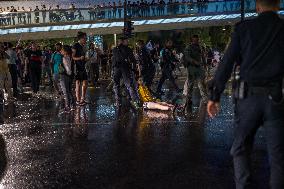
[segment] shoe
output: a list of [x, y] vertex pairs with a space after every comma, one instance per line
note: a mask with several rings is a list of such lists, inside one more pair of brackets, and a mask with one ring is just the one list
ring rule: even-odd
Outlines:
[[69, 107], [65, 107], [64, 109], [64, 113], [70, 113], [70, 108]]
[[114, 105], [115, 107], [120, 108], [122, 105], [118, 100]]
[[13, 102], [17, 100], [17, 98], [13, 97], [9, 97], [7, 101], [9, 102]]
[[183, 91], [183, 89], [179, 89], [178, 88], [177, 93], [182, 93]]
[[131, 103], [130, 101], [131, 105], [135, 110], [139, 110], [141, 107], [137, 101], [131, 101]]
[[156, 94], [160, 96], [163, 95], [164, 95], [166, 94], [162, 91], [157, 91]]
[[70, 111], [75, 111], [75, 106], [71, 106]]
[[80, 102], [79, 106], [84, 106], [88, 103], [85, 101], [81, 101], [83, 102]]

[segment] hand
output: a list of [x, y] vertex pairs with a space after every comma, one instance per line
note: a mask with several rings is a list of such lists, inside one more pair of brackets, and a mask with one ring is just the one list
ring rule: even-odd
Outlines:
[[27, 76], [27, 70], [25, 70], [23, 74], [25, 76]]
[[194, 60], [194, 64], [198, 66], [201, 64], [199, 62]]
[[84, 60], [86, 58], [83, 56], [81, 56], [81, 60]]
[[216, 116], [219, 112], [220, 110], [220, 103], [218, 102], [208, 101], [207, 108], [208, 116], [209, 114], [210, 118], [212, 118]]

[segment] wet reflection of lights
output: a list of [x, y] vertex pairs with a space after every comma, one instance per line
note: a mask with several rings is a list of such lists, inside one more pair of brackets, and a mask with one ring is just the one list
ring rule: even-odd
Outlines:
[[167, 119], [171, 118], [171, 116], [169, 112], [165, 113], [167, 112], [160, 112], [152, 110], [153, 111], [147, 110], [149, 111], [145, 111], [145, 114], [150, 118], [155, 119], [153, 120], [157, 119], [158, 120], [163, 119]]
[[96, 116], [100, 118], [107, 117], [114, 117], [115, 115], [115, 108], [114, 106], [106, 105], [98, 105], [97, 108], [96, 112]]

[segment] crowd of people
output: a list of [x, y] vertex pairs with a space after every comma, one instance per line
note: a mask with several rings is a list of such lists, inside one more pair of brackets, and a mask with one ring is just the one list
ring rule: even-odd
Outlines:
[[[104, 19], [106, 18], [111, 19], [115, 18], [118, 19], [123, 18], [124, 3], [120, 0], [117, 2], [104, 2], [93, 5], [89, 3], [88, 7], [78, 9], [73, 3], [68, 7], [62, 7], [59, 5], [47, 7], [46, 5], [36, 6], [35, 8], [29, 7], [19, 7], [15, 8], [14, 6], [8, 7], [0, 7], [0, 26], [37, 23], [56, 22], [66, 21], [87, 20], [87, 19], [91, 20]], [[139, 1], [128, 1], [126, 2], [128, 14], [134, 17], [162, 16], [169, 15], [199, 13], [206, 13], [210, 0], [199, 0], [195, 1], [191, 0], [167, 0], [169, 1], [161, 0], [141, 0]], [[240, 6], [240, 1], [229, 1], [231, 2], [224, 1], [223, 5], [216, 2], [214, 11], [217, 12], [221, 10], [224, 11], [230, 11], [239, 10]], [[246, 1], [247, 7], [251, 7], [251, 1]]]
[[[7, 43], [1, 44], [0, 51], [0, 80], [1, 88], [5, 90], [8, 95], [7, 102], [15, 101], [25, 86], [30, 86], [33, 93], [33, 98], [40, 98], [40, 86], [49, 87], [53, 89], [53, 95], [59, 99], [64, 99], [64, 111], [69, 112], [75, 109], [76, 106], [84, 106], [90, 102], [86, 97], [88, 85], [99, 85], [100, 80], [106, 79], [111, 81], [107, 89], [113, 89], [115, 104], [118, 108], [122, 106], [121, 95], [121, 90], [124, 86], [129, 101], [133, 108], [138, 109], [142, 107], [149, 109], [173, 110], [174, 105], [164, 102], [158, 100], [164, 93], [162, 89], [165, 81], [169, 79], [179, 95], [183, 92], [186, 101], [183, 105], [186, 109], [190, 111], [192, 104], [191, 100], [194, 83], [197, 83], [201, 93], [203, 103], [207, 101], [205, 82], [209, 67], [215, 67], [214, 56], [210, 48], [206, 48], [199, 44], [199, 37], [195, 35], [192, 39], [192, 43], [186, 47], [183, 53], [178, 53], [173, 47], [173, 43], [170, 39], [166, 41], [165, 46], [161, 47], [159, 43], [150, 42], [146, 43], [142, 40], [138, 40], [134, 49], [131, 49], [128, 45], [128, 39], [124, 37], [120, 38], [117, 45], [113, 49], [104, 51], [93, 44], [95, 43], [88, 43], [86, 33], [78, 32], [77, 39], [79, 40], [73, 46], [63, 45], [60, 43], [55, 44], [53, 51], [48, 47], [42, 48], [34, 42], [26, 47], [19, 45], [13, 47], [12, 43]], [[188, 77], [183, 91], [176, 83], [176, 73], [180, 73], [180, 68], [183, 64], [188, 71], [187, 73]], [[157, 87], [154, 86], [154, 78], [160, 77]]]

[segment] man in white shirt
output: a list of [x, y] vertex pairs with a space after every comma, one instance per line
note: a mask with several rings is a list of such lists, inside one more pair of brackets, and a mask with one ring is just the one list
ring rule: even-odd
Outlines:
[[14, 97], [17, 97], [18, 93], [17, 84], [18, 80], [17, 71], [17, 64], [16, 66], [17, 56], [16, 52], [13, 48], [13, 45], [11, 43], [7, 43], [7, 48], [6, 52], [9, 57], [10, 58], [5, 60], [7, 60], [8, 68], [9, 66], [9, 71], [11, 75], [12, 80], [13, 94]]
[[94, 85], [97, 84], [99, 77], [99, 72], [100, 68], [99, 67], [98, 54], [93, 43], [91, 43], [89, 47], [89, 49], [86, 54], [87, 62], [87, 63], [89, 67], [88, 72], [89, 70], [89, 78]]

